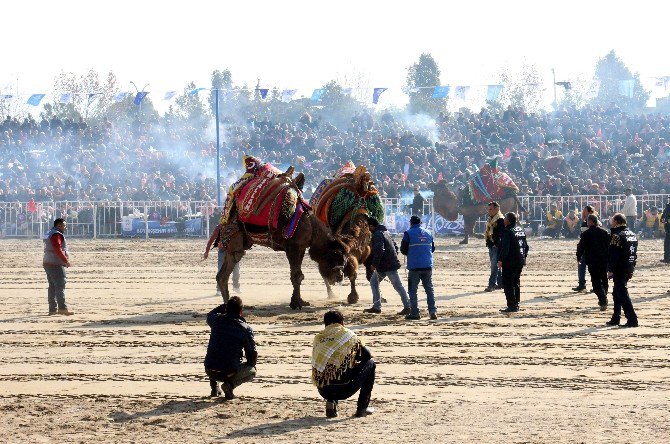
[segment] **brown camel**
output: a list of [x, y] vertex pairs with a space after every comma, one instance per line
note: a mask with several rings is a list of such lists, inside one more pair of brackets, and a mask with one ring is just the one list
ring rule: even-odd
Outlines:
[[[357, 276], [357, 271], [360, 264], [364, 264], [366, 271], [366, 276], [368, 279], [372, 275], [371, 262], [371, 233], [367, 221], [369, 217], [365, 214], [360, 213], [355, 215], [352, 221], [347, 224], [338, 238], [348, 247], [348, 254], [346, 264], [343, 271], [345, 276], [349, 278], [351, 287], [351, 291], [347, 298], [348, 304], [354, 304], [358, 302], [359, 298], [356, 288], [355, 283]], [[332, 280], [330, 281], [324, 277], [324, 279], [327, 289], [329, 299], [336, 297], [331, 288]]]
[[300, 286], [304, 277], [301, 268], [305, 253], [308, 247], [310, 257], [317, 262], [320, 273], [325, 280], [333, 284], [343, 280], [351, 243], [350, 239], [336, 239], [331, 232], [311, 211], [307, 211], [301, 218], [292, 238], [286, 240], [283, 235], [283, 228], [279, 227], [275, 230], [239, 222], [234, 217], [224, 230], [224, 236], [228, 236], [224, 266], [219, 271], [216, 278], [218, 285], [221, 290], [224, 302], [229, 300], [228, 279], [235, 265], [254, 244], [262, 245], [277, 251], [284, 251], [290, 265], [290, 277], [293, 288], [290, 307], [294, 309], [299, 309], [310, 304], [301, 298], [300, 291]]
[[[434, 211], [446, 219], [454, 221], [458, 218], [458, 214], [462, 214], [464, 219], [465, 237], [460, 243], [467, 244], [470, 236], [474, 236], [474, 229], [476, 221], [482, 216], [486, 215], [487, 203], [483, 203], [469, 202], [465, 204], [461, 204], [462, 200], [450, 189], [445, 180], [440, 182], [431, 184], [430, 188], [434, 193], [433, 201]], [[515, 192], [499, 200], [500, 207], [500, 211], [504, 213], [513, 211], [519, 213], [526, 213]], [[465, 188], [458, 191], [460, 197], [466, 192]]]

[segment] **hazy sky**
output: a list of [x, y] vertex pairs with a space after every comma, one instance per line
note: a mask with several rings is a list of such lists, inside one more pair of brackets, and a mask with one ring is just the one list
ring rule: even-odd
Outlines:
[[62, 70], [81, 73], [92, 68], [101, 72], [114, 70], [123, 89], [132, 90], [131, 80], [156, 94], [181, 89], [192, 79], [200, 86], [209, 86], [212, 69], [230, 68], [235, 82], [255, 85], [258, 77], [264, 87], [315, 89], [329, 80], [361, 77], [372, 87], [400, 88], [404, 83], [407, 69], [423, 51], [434, 55], [442, 71], [442, 83], [470, 85], [495, 83], [502, 64], [518, 64], [524, 59], [536, 64], [549, 82], [553, 66], [560, 80], [591, 72], [596, 59], [613, 48], [633, 70], [645, 78], [670, 74], [668, 19], [670, 12], [669, 1], [494, 1], [472, 0], [460, 2], [433, 1], [391, 2], [383, 1], [179, 1], [31, 1], [3, 2], [0, 86], [3, 92], [15, 92], [17, 78], [20, 93], [50, 92], [55, 74]]

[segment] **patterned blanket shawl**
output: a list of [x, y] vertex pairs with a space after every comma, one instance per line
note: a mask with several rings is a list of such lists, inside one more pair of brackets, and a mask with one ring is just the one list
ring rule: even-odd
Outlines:
[[312, 365], [312, 380], [315, 385], [320, 388], [337, 379], [355, 364], [355, 359], [362, 347], [362, 343], [355, 333], [340, 324], [332, 324], [316, 335], [313, 342]]

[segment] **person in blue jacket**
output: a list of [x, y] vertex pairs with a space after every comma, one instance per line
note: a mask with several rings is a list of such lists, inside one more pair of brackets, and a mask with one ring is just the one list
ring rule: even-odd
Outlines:
[[418, 306], [418, 299], [417, 294], [419, 282], [421, 282], [425, 291], [426, 290], [428, 310], [431, 320], [437, 320], [437, 312], [432, 281], [433, 253], [435, 249], [432, 235], [421, 227], [421, 219], [417, 216], [410, 217], [410, 229], [405, 231], [401, 244], [401, 253], [407, 256], [408, 280], [408, 287], [411, 311], [406, 317], [407, 320], [418, 320], [421, 318]]

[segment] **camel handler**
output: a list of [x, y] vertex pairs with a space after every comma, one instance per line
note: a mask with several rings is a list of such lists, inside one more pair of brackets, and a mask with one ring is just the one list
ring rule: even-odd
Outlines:
[[65, 232], [67, 228], [66, 222], [61, 218], [55, 219], [53, 227], [46, 233], [43, 239], [44, 244], [43, 267], [46, 273], [49, 286], [48, 289], [48, 295], [49, 315], [73, 315], [74, 313], [68, 309], [65, 300], [66, 273], [65, 268], [71, 267], [65, 236]]
[[348, 399], [360, 390], [355, 417], [362, 417], [374, 413], [374, 409], [369, 407], [372, 389], [374, 385], [376, 365], [369, 350], [365, 347], [354, 332], [344, 327], [344, 321], [342, 313], [336, 310], [331, 310], [324, 314], [325, 328], [315, 336], [313, 343], [312, 360], [312, 381], [318, 389], [319, 393], [326, 401], [326, 417], [331, 418], [338, 416], [337, 406], [339, 400]]
[[522, 227], [517, 225], [517, 217], [515, 213], [510, 212], [505, 215], [504, 222], [505, 228], [502, 233], [499, 251], [498, 252], [498, 266], [502, 268], [502, 278], [507, 307], [499, 311], [506, 314], [519, 312], [520, 296], [520, 276], [525, 265], [529, 249], [526, 239], [526, 234]]
[[362, 310], [366, 313], [380, 314], [382, 301], [380, 286], [380, 282], [387, 277], [400, 297], [404, 308], [397, 314], [403, 316], [410, 314], [411, 310], [409, 298], [397, 271], [402, 267], [398, 258], [398, 250], [396, 245], [385, 226], [380, 224], [376, 218], [368, 217], [368, 223], [372, 236], [372, 269], [374, 272], [370, 279], [370, 285], [373, 297], [373, 307]]
[[[223, 241], [222, 243], [220, 237], [224, 226], [220, 222], [215, 228], [207, 243], [206, 248], [203, 254], [203, 260], [207, 259], [211, 249], [218, 246], [218, 262], [217, 273], [220, 271], [224, 264], [226, 251]], [[237, 293], [241, 293], [239, 278], [240, 280], [240, 262], [237, 262], [233, 270], [233, 291]], [[221, 290], [217, 284], [216, 294], [221, 296]]]
[[[238, 386], [253, 379], [256, 374], [257, 351], [253, 331], [242, 316], [243, 310], [243, 302], [237, 295], [230, 298], [227, 304], [222, 304], [211, 311], [207, 316], [207, 322], [211, 329], [207, 352], [204, 363], [206, 372], [209, 377], [212, 397], [224, 395], [226, 400], [234, 399], [233, 390]], [[243, 351], [247, 361], [242, 363]], [[221, 388], [217, 385], [221, 381]]]

